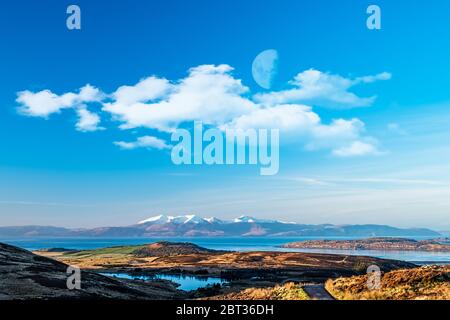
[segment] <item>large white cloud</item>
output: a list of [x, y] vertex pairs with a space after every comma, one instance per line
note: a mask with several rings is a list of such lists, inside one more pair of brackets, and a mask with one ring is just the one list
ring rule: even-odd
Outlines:
[[[252, 112], [237, 118], [230, 122], [220, 127], [224, 130], [229, 129], [280, 129], [283, 133], [283, 140], [286, 142], [301, 142], [307, 150], [312, 150], [331, 149], [333, 154], [341, 156], [343, 152], [341, 149], [350, 148], [354, 142], [361, 138], [365, 130], [365, 126], [363, 122], [358, 119], [352, 119], [348, 120], [340, 119], [334, 120], [329, 124], [323, 124], [318, 114], [314, 113], [311, 107], [303, 105], [283, 105], [267, 108], [259, 108]], [[376, 150], [375, 139], [367, 139], [366, 145], [372, 145], [373, 149]]]
[[136, 101], [136, 89], [143, 86], [142, 80], [133, 88], [127, 86], [127, 93], [121, 88], [112, 95], [120, 98], [113, 102], [104, 104], [103, 110], [110, 113], [117, 119], [123, 122], [121, 127], [126, 129], [140, 127], [145, 127], [170, 132], [177, 128], [180, 123], [197, 120], [212, 125], [220, 125], [229, 121], [236, 117], [249, 112], [256, 106], [253, 102], [241, 95], [248, 92], [248, 88], [242, 85], [241, 81], [232, 77], [230, 73], [232, 68], [226, 65], [213, 66], [209, 64], [190, 69], [188, 76], [176, 83], [171, 85], [166, 80], [153, 78], [152, 81], [158, 86], [158, 90], [153, 90], [157, 93], [151, 98], [147, 97], [147, 103], [142, 100]]
[[[375, 139], [365, 136], [364, 123], [357, 119], [336, 119], [327, 124], [323, 122], [318, 114], [313, 110], [313, 106], [332, 107], [354, 107], [371, 105], [376, 97], [360, 97], [349, 91], [355, 85], [390, 79], [391, 75], [387, 73], [350, 79], [318, 71], [312, 69], [298, 74], [291, 83], [295, 87], [288, 90], [252, 95], [246, 86], [232, 74], [233, 68], [227, 65], [203, 65], [190, 69], [186, 77], [178, 80], [172, 81], [155, 76], [144, 78], [134, 85], [122, 86], [109, 95], [105, 95], [99, 90], [89, 85], [80, 89], [79, 93], [67, 93], [59, 96], [47, 90], [36, 93], [28, 91], [19, 92], [17, 101], [21, 104], [20, 109], [22, 113], [32, 116], [46, 117], [65, 108], [75, 108], [79, 117], [77, 129], [83, 131], [99, 130], [100, 117], [87, 110], [84, 105], [93, 102], [102, 102], [102, 111], [109, 114], [118, 122], [121, 129], [146, 128], [168, 133], [172, 132], [182, 124], [194, 121], [201, 121], [205, 124], [218, 127], [222, 129], [280, 129], [284, 140], [301, 142], [307, 150], [329, 149], [334, 155], [341, 157], [355, 155], [373, 154], [378, 152]], [[160, 138], [145, 136], [134, 142], [125, 142], [121, 141], [114, 143], [125, 149], [131, 149], [139, 147], [168, 148], [168, 144]]]

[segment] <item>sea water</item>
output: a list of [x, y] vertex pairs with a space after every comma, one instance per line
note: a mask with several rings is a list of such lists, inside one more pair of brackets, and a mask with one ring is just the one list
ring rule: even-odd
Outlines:
[[[151, 243], [159, 241], [190, 242], [205, 248], [219, 250], [240, 251], [244, 252], [253, 251], [273, 251], [296, 252], [306, 252], [351, 255], [359, 255], [413, 262], [420, 264], [438, 263], [443, 264], [450, 264], [450, 253], [442, 252], [398, 251], [368, 250], [341, 250], [319, 249], [303, 249], [281, 248], [280, 246], [289, 242], [325, 239], [336, 240], [343, 240], [356, 239], [358, 238], [340, 237], [279, 237], [281, 238], [263, 237], [246, 238], [238, 237], [215, 237], [213, 238], [34, 238], [12, 239], [0, 239], [0, 242], [11, 244], [31, 251], [52, 248], [60, 248], [80, 250], [88, 250], [116, 246], [135, 245], [139, 245]], [[427, 239], [425, 238], [414, 238], [417, 239]]]

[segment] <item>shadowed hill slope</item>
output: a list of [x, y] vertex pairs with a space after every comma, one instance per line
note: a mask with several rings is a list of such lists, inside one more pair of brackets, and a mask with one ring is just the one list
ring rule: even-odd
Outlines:
[[144, 283], [119, 280], [88, 272], [81, 272], [81, 290], [68, 290], [67, 285], [67, 271], [68, 265], [48, 258], [36, 255], [28, 251], [12, 246], [0, 243], [0, 300], [35, 299], [171, 299], [182, 296], [183, 292], [179, 291], [169, 282], [162, 281], [151, 283]]

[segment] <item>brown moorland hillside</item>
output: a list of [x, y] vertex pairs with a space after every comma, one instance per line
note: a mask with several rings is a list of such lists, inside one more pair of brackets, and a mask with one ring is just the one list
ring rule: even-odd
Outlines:
[[343, 300], [441, 300], [450, 300], [450, 266], [428, 266], [405, 270], [395, 270], [382, 274], [379, 290], [369, 290], [367, 285], [368, 275], [341, 278], [326, 281], [326, 288], [335, 298]]
[[211, 272], [220, 272], [231, 269], [250, 270], [264, 269], [279, 270], [291, 269], [296, 270], [309, 270], [313, 271], [324, 270], [337, 273], [357, 274], [363, 272], [371, 265], [378, 265], [385, 271], [403, 268], [411, 268], [415, 266], [411, 263], [400, 261], [361, 256], [325, 254], [290, 252], [234, 252], [216, 251], [203, 248], [187, 243], [181, 243], [160, 242], [154, 244], [134, 246], [103, 248], [103, 249], [78, 251], [74, 252], [66, 251], [59, 252], [38, 251], [37, 254], [50, 257], [71, 265], [76, 265], [85, 269], [109, 271], [117, 269], [126, 270], [140, 269], [144, 270], [175, 269], [192, 270], [205, 269]]
[[277, 285], [273, 287], [261, 288], [248, 288], [240, 291], [227, 293], [206, 298], [203, 300], [308, 300], [310, 299], [306, 292], [303, 289], [301, 285], [293, 283], [288, 283], [283, 285]]
[[81, 271], [81, 288], [77, 290], [70, 290], [67, 285], [68, 275], [68, 265], [55, 260], [37, 255], [23, 249], [9, 245], [0, 243], [0, 300], [36, 300], [73, 299], [77, 300], [92, 299], [148, 300], [173, 299], [181, 299], [186, 297], [184, 292], [176, 289], [176, 287], [172, 282], [163, 280], [157, 281], [142, 282], [122, 280], [108, 277], [94, 273]]

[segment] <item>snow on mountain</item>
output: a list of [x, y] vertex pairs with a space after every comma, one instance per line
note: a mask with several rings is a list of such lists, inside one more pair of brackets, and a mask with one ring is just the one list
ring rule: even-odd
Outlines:
[[249, 216], [240, 216], [240, 217], [233, 220], [234, 223], [275, 223], [290, 224], [294, 224], [292, 223], [279, 221], [277, 220], [259, 219], [254, 218]]
[[221, 224], [225, 222], [217, 218], [213, 217], [208, 217], [210, 218], [205, 218], [204, 220], [211, 224], [212, 224], [216, 223]]
[[196, 224], [208, 222], [204, 219], [195, 215], [187, 215], [185, 216], [186, 220], [185, 219], [184, 223], [194, 223]]
[[272, 223], [295, 224], [295, 223], [282, 222], [275, 220], [268, 220], [258, 219], [248, 216], [241, 216], [232, 220], [228, 221], [221, 220], [214, 217], [204, 218], [194, 215], [170, 216], [162, 215], [158, 215], [138, 222], [138, 224], [170, 224], [168, 223], [177, 224], [184, 224], [189, 223], [198, 224], [202, 224], [206, 223], [211, 224], [219, 224], [242, 223], [251, 223], [249, 224], [258, 223]]
[[158, 215], [138, 222], [138, 224], [169, 224], [167, 223], [180, 224], [192, 223], [197, 224], [205, 223], [209, 222], [207, 220], [202, 218], [195, 215], [174, 216]]
[[232, 221], [235, 223], [255, 223], [256, 221], [257, 220], [253, 218], [248, 216], [241, 216], [238, 218], [236, 218]]
[[157, 216], [151, 217], [147, 219], [143, 220], [139, 222], [138, 223], [138, 224], [155, 223], [167, 223], [168, 219], [167, 220], [167, 216], [163, 215], [159, 215]]
[[389, 226], [379, 225], [343, 225], [339, 226], [325, 225], [307, 225], [267, 220], [261, 220], [246, 216], [239, 217], [233, 220], [223, 221], [216, 218], [202, 218], [194, 215], [178, 216], [172, 216], [158, 215], [141, 221], [138, 225], [119, 227], [103, 227], [81, 230], [34, 226], [10, 227], [0, 227], [0, 238], [21, 237], [147, 237], [208, 237], [219, 236], [226, 237], [245, 236], [249, 237], [274, 236], [318, 236], [323, 237], [332, 236], [371, 237], [378, 236], [382, 237], [403, 236], [414, 237], [418, 236], [437, 237], [443, 236], [438, 233], [428, 229], [401, 229]]

